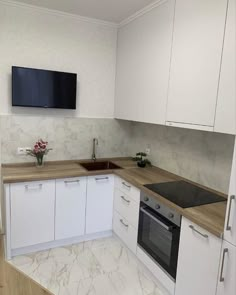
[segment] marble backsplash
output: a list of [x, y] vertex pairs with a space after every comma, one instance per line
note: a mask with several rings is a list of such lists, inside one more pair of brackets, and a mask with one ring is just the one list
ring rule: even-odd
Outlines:
[[37, 139], [41, 138], [49, 142], [49, 147], [54, 149], [46, 156], [46, 160], [52, 161], [55, 160], [67, 160], [85, 158], [91, 158], [92, 152], [92, 140], [94, 137], [98, 138], [98, 145], [96, 148], [97, 157], [107, 157], [128, 156], [130, 153], [129, 145], [130, 123], [128, 122], [111, 119], [70, 118], [37, 116], [16, 116], [9, 115], [5, 116], [1, 116], [1, 134], [2, 140], [1, 145], [2, 163], [32, 162], [33, 158], [29, 156], [21, 156], [17, 155], [17, 147], [31, 147]]
[[150, 159], [154, 165], [191, 180], [222, 192], [227, 193], [229, 184], [233, 154], [234, 142], [235, 137], [231, 135], [193, 130], [189, 129], [176, 128], [158, 125], [133, 122], [131, 125], [131, 141], [130, 152], [133, 154], [138, 151], [144, 151], [148, 146], [151, 150]]
[[138, 151], [144, 151], [148, 146], [151, 150], [150, 159], [153, 164], [167, 170], [217, 190], [227, 193], [228, 189], [232, 160], [234, 141], [234, 136], [223, 134], [176, 128], [164, 126], [111, 119], [81, 118], [71, 117], [66, 118], [60, 117], [36, 116], [7, 115], [0, 116], [1, 136], [1, 156], [2, 163], [13, 163], [17, 162], [34, 161], [30, 156], [17, 156], [17, 147], [31, 147], [36, 140], [41, 137], [49, 142], [50, 147], [54, 149], [47, 155], [46, 160], [65, 160], [85, 158], [90, 158], [92, 153], [92, 138], [97, 137], [99, 141], [97, 148], [97, 157], [108, 157], [129, 156], [134, 155]]

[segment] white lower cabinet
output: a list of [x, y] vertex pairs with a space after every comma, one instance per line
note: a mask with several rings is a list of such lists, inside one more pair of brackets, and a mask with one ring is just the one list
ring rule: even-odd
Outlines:
[[234, 246], [228, 242], [224, 241], [221, 253], [221, 258], [220, 269], [219, 273], [217, 291], [217, 295], [235, 295], [236, 293], [236, 246]]
[[87, 193], [86, 216], [86, 234], [90, 234], [99, 232], [103, 232], [112, 230], [113, 201], [114, 189], [114, 175], [101, 175], [99, 176], [92, 176], [88, 177], [87, 184]]
[[21, 183], [10, 184], [10, 216], [11, 230], [10, 234], [11, 240], [11, 248], [15, 249], [34, 245], [48, 242], [54, 240], [54, 216], [55, 194], [55, 180], [48, 181]]
[[55, 240], [64, 239], [79, 236], [85, 235], [85, 217], [86, 201], [86, 197], [87, 177], [79, 177], [81, 178], [60, 179], [56, 180], [56, 201], [55, 224]]
[[216, 291], [217, 281], [222, 240], [211, 234], [205, 230], [191, 222], [185, 218], [182, 218], [182, 222], [181, 231], [179, 251], [176, 285], [175, 295], [215, 295]]

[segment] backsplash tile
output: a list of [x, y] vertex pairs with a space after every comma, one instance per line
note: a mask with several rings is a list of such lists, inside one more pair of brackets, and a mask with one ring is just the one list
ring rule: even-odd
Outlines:
[[140, 151], [145, 151], [147, 146], [151, 148], [151, 152], [150, 159], [154, 165], [202, 184], [225, 193], [227, 193], [228, 189], [232, 160], [234, 141], [234, 136], [223, 134], [207, 132], [142, 123], [111, 119], [82, 118], [70, 117], [67, 118], [39, 116], [5, 115], [0, 116], [1, 134], [1, 153], [2, 163], [28, 162], [32, 162], [33, 158], [26, 156], [18, 156], [16, 153], [17, 147], [31, 147], [36, 140], [41, 137], [49, 142], [49, 146], [54, 149], [46, 156], [46, 160], [67, 160], [83, 158], [90, 158], [92, 153], [92, 138], [97, 137], [99, 141], [97, 148], [97, 157], [131, 156]]
[[133, 122], [131, 128], [132, 129], [130, 152], [133, 154], [138, 151], [145, 151], [147, 146], [151, 148], [151, 153], [149, 157], [154, 165], [179, 175], [196, 182], [220, 191], [226, 193], [228, 192], [229, 181], [230, 177], [233, 152], [234, 142], [234, 136], [224, 134], [171, 127]]

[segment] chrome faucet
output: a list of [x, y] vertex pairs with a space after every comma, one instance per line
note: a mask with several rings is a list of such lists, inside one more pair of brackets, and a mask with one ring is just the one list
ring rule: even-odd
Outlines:
[[93, 147], [92, 160], [96, 161], [96, 147], [94, 146], [98, 145], [98, 139], [97, 138], [93, 138]]

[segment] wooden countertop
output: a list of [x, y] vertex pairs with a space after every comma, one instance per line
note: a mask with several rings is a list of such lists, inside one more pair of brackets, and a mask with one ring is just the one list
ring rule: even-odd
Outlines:
[[[117, 175], [151, 195], [161, 202], [167, 205], [195, 223], [217, 236], [222, 238], [224, 230], [224, 225], [226, 209], [227, 197], [226, 195], [205, 187], [156, 167], [138, 168], [135, 162], [134, 162], [129, 158], [113, 158], [109, 159], [98, 159], [101, 160], [109, 160], [124, 169], [110, 170], [88, 171], [79, 164], [88, 160], [59, 161], [57, 162], [47, 162], [43, 168], [37, 168], [33, 163], [2, 165], [2, 179], [3, 183], [10, 183], [30, 181], [65, 178], [113, 173]], [[226, 198], [225, 202], [216, 203], [184, 209], [178, 206], [157, 194], [149, 190], [143, 186], [144, 184], [165, 182], [184, 179], [184, 180], [204, 188], [220, 195]]]

